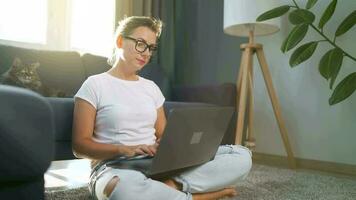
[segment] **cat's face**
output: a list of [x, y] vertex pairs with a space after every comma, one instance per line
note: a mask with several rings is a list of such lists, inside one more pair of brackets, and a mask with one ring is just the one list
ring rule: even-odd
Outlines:
[[26, 84], [40, 84], [40, 78], [38, 73], [37, 70], [40, 64], [37, 62], [38, 63], [26, 64], [22, 64], [21, 61], [15, 60], [14, 62], [11, 70], [10, 73], [16, 77], [21, 83]]

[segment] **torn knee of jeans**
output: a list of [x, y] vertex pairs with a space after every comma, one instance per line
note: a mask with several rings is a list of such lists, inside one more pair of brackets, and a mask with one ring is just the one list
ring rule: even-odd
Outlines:
[[113, 191], [119, 181], [120, 180], [118, 176], [113, 176], [115, 177], [111, 177], [113, 178], [109, 180], [103, 191], [103, 192], [106, 197], [109, 197]]

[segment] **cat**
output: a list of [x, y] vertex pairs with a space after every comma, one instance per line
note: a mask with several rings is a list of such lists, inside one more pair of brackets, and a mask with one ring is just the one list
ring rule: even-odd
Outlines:
[[13, 62], [12, 66], [1, 76], [0, 81], [3, 84], [16, 86], [26, 88], [41, 94], [42, 95], [48, 97], [65, 97], [66, 95], [64, 92], [56, 89], [52, 89], [47, 87], [43, 85], [40, 79], [40, 77], [37, 70], [40, 66], [39, 62], [32, 63], [27, 65], [22, 63], [20, 59], [16, 57]]

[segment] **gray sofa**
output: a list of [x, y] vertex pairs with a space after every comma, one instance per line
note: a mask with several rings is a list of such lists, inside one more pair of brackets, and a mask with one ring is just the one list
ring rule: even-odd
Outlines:
[[[25, 182], [31, 182], [40, 180], [37, 185], [31, 186], [43, 192], [43, 172], [45, 172], [49, 164], [49, 160], [58, 160], [75, 159], [71, 147], [71, 140], [73, 105], [73, 96], [80, 87], [84, 80], [91, 75], [101, 73], [111, 68], [106, 62], [106, 58], [94, 55], [88, 54], [81, 55], [76, 52], [43, 51], [0, 45], [0, 74], [7, 71], [16, 57], [21, 59], [23, 63], [40, 62], [39, 73], [42, 83], [49, 87], [52, 87], [64, 91], [67, 97], [63, 98], [47, 97], [43, 97], [33, 92], [22, 89], [0, 85], [0, 111], [6, 110], [6, 114], [11, 120], [2, 114], [0, 117], [0, 138], [5, 138], [11, 135], [16, 138], [26, 133], [27, 141], [22, 141], [25, 145], [21, 151], [16, 150], [16, 144], [11, 144], [15, 161], [18, 153], [26, 152], [27, 147], [30, 153], [33, 147], [40, 154], [42, 150], [47, 152], [45, 157], [39, 157], [35, 159], [41, 166], [34, 176], [30, 178], [16, 171], [23, 168], [6, 169], [0, 168], [0, 177], [3, 177], [3, 173], [8, 173], [8, 178], [1, 178], [0, 181], [0, 194], [2, 190], [2, 186], [12, 185], [15, 189], [22, 190], [23, 188], [16, 186]], [[140, 72], [141, 76], [148, 78], [154, 81], [164, 92], [169, 97], [164, 105], [167, 114], [172, 107], [207, 106], [212, 104], [223, 106], [235, 106], [235, 101], [236, 89], [233, 83], [227, 83], [219, 85], [191, 86], [176, 86], [168, 80], [158, 64], [151, 63]], [[223, 139], [222, 144], [230, 144], [234, 142], [234, 133], [236, 117], [236, 112], [231, 121], [228, 129]], [[0, 160], [6, 155], [8, 160], [11, 156], [11, 151], [4, 152], [0, 151]], [[35, 125], [44, 128], [40, 130], [30, 128]], [[0, 139], [0, 146], [4, 145], [3, 143], [9, 141]], [[26, 167], [26, 162], [19, 162], [22, 167]], [[31, 159], [28, 157], [23, 157], [24, 161]], [[35, 104], [28, 103], [37, 101], [41, 103]], [[12, 166], [11, 161], [7, 167]], [[2, 98], [7, 95], [10, 98]]]

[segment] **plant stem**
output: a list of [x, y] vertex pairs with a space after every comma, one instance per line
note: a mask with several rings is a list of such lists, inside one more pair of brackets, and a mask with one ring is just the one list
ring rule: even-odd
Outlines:
[[332, 41], [317, 28], [312, 24], [309, 25], [323, 37], [332, 45], [335, 47], [340, 49], [345, 55], [346, 56], [350, 58], [355, 61], [356, 61], [356, 58], [352, 56], [346, 52], [335, 43]]
[[293, 0], [294, 3], [297, 8], [299, 8], [299, 7], [295, 0]]
[[[333, 46], [336, 48], [339, 48], [344, 54], [346, 56], [350, 58], [355, 61], [356, 61], [356, 58], [352, 56], [346, 52], [341, 48], [334, 42], [335, 40], [335, 39], [334, 37], [334, 41], [332, 41], [321, 31], [316, 27], [315, 26], [314, 24], [308, 24], [316, 31], [327, 41]], [[297, 8], [297, 9], [301, 9], [300, 8], [296, 2], [295, 0], [292, 0], [294, 4]]]

